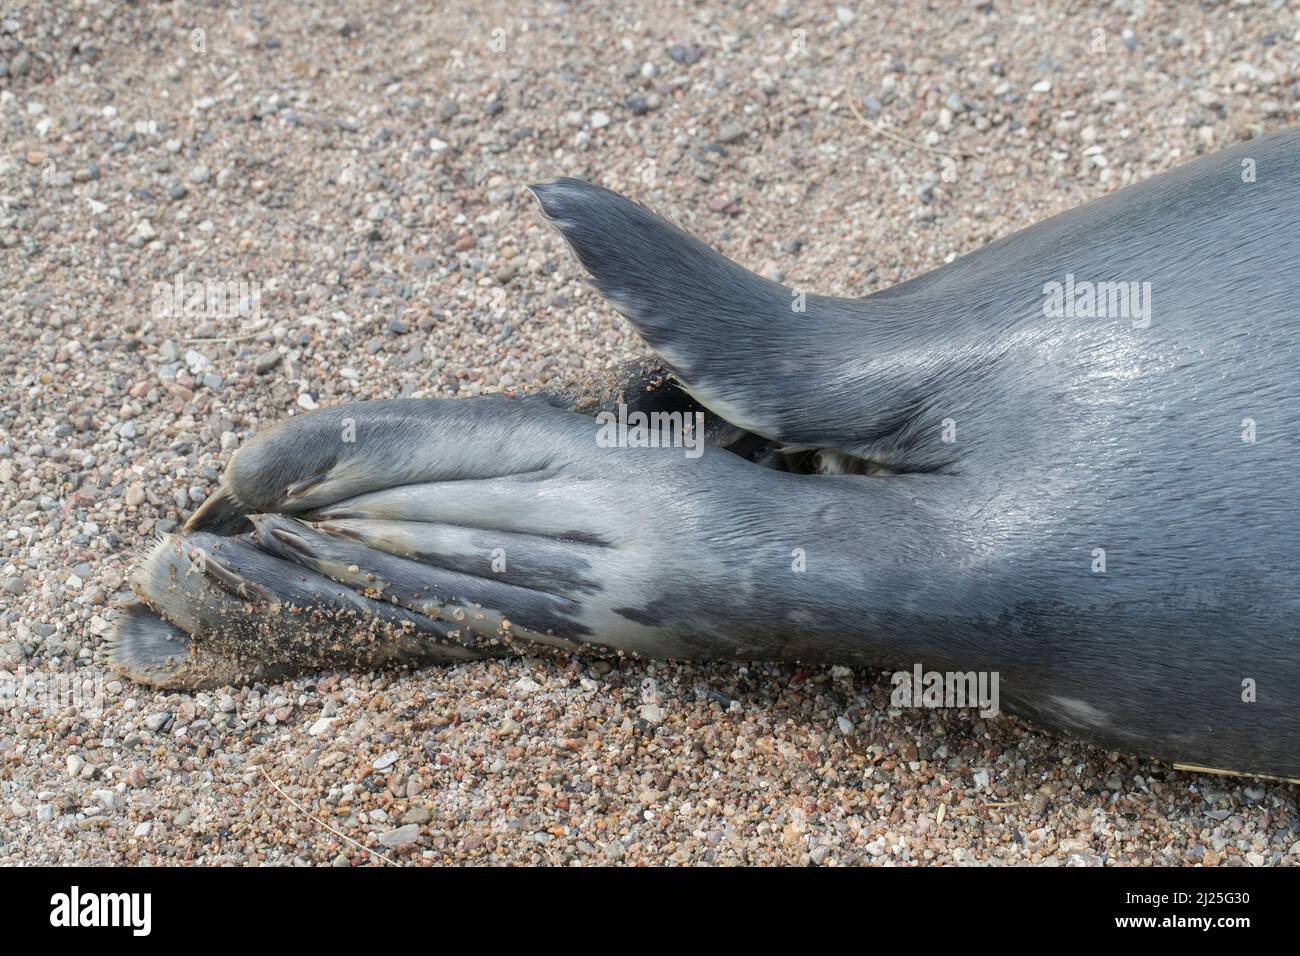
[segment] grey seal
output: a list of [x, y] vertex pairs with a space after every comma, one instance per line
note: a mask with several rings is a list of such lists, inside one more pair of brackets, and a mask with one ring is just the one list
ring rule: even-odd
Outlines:
[[[1295, 501], [1300, 455], [1300, 134], [1290, 130], [1193, 161], [1023, 230], [921, 276], [860, 299], [808, 294], [759, 277], [635, 202], [592, 184], [566, 178], [532, 187], [543, 214], [565, 239], [593, 283], [661, 359], [598, 376], [556, 395], [364, 402], [301, 415], [257, 436], [233, 456], [219, 490], [176, 535], [159, 540], [133, 581], [141, 602], [121, 611], [113, 655], [128, 675], [143, 682], [182, 687], [316, 667], [451, 662], [539, 647], [677, 658], [761, 659], [998, 673], [1004, 709], [1112, 749], [1231, 771], [1300, 778], [1300, 514]], [[679, 429], [666, 448], [644, 439], [668, 422]], [[608, 431], [612, 408], [637, 425]]]

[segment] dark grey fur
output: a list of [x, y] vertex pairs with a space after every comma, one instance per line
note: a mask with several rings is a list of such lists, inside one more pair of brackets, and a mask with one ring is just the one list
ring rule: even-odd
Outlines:
[[[475, 532], [521, 557], [509, 578], [475, 566], [472, 548], [440, 560], [428, 550], [404, 558], [439, 567], [446, 597], [526, 618], [526, 628], [647, 655], [789, 659], [909, 668], [998, 671], [1006, 708], [1114, 749], [1225, 769], [1300, 777], [1300, 518], [1292, 496], [1300, 460], [1300, 135], [1290, 131], [1203, 158], [1020, 232], [926, 275], [861, 300], [806, 296], [806, 312], [793, 311], [794, 291], [757, 277], [628, 199], [590, 184], [561, 179], [533, 191], [600, 290], [668, 364], [691, 397], [647, 382], [644, 368], [623, 378], [630, 401], [706, 408], [723, 421], [704, 457], [689, 460], [677, 449], [598, 449], [592, 419], [543, 401], [383, 402], [338, 408], [295, 419], [255, 440], [232, 461], [223, 493], [192, 525], [233, 532], [254, 512], [426, 522]], [[1150, 282], [1152, 321], [1044, 316], [1044, 286], [1071, 273], [1081, 280]], [[356, 443], [342, 445], [335, 436], [346, 417], [360, 424]], [[1257, 422], [1258, 441], [1242, 441], [1244, 418]], [[1257, 181], [1243, 182], [1242, 159], [1254, 160]], [[792, 572], [794, 550], [806, 553], [807, 571]], [[1257, 701], [1243, 702], [1244, 680], [1256, 682]], [[1095, 548], [1105, 548], [1106, 572], [1094, 572]], [[589, 412], [577, 395], [560, 404]], [[143, 597], [169, 616], [147, 586]]]

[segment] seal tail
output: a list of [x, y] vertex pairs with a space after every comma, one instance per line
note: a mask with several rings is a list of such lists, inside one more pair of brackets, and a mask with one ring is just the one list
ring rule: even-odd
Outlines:
[[561, 233], [598, 289], [671, 368], [687, 392], [709, 411], [746, 431], [778, 443], [791, 450], [832, 449], [899, 470], [935, 470], [952, 451], [946, 446], [919, 455], [916, 422], [942, 385], [936, 357], [952, 352], [942, 310], [921, 308], [904, 297], [837, 298], [807, 293], [760, 277], [635, 202], [602, 187], [568, 178], [530, 186], [546, 218]]
[[773, 323], [790, 316], [791, 293], [785, 287], [758, 276], [642, 206], [610, 190], [575, 179], [563, 178], [529, 187], [548, 221], [560, 232], [603, 297], [625, 316], [679, 378], [687, 391], [710, 410], [747, 431], [774, 438], [771, 416], [731, 385], [733, 356], [766, 353], [771, 342]]

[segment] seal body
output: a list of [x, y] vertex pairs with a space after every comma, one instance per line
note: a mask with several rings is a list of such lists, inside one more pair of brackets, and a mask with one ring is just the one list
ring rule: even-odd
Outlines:
[[[439, 639], [435, 655], [505, 652], [514, 640], [660, 656], [758, 658], [998, 673], [1003, 708], [1110, 748], [1200, 766], [1300, 778], [1300, 518], [1293, 499], [1300, 459], [1300, 135], [1289, 131], [1202, 158], [1024, 230], [914, 280], [858, 300], [809, 295], [759, 278], [625, 197], [570, 179], [533, 187], [545, 217], [560, 231], [597, 287], [665, 362], [672, 384], [639, 369], [602, 397], [678, 413], [703, 409], [712, 422], [706, 453], [692, 460], [676, 447], [602, 447], [582, 394], [556, 399], [367, 403], [300, 417], [254, 440], [233, 459], [222, 490], [185, 532], [217, 531], [323, 585], [365, 595], [368, 574], [411, 596], [387, 604], [435, 621], [457, 606], [488, 622]], [[196, 644], [221, 631], [183, 613], [196, 599], [151, 580], [138, 590], [159, 618], [150, 637], [121, 641], [123, 662], [144, 673], [170, 620]], [[274, 574], [249, 561], [227, 569], [263, 588]], [[259, 593], [228, 579], [213, 585], [256, 607]], [[149, 631], [148, 610], [133, 612], [136, 632]], [[354, 442], [338, 438], [347, 418], [357, 426]]]

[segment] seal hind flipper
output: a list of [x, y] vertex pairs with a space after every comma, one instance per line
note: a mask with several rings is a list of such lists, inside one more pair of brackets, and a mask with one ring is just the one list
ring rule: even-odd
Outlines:
[[[454, 651], [505, 653], [516, 640], [571, 649], [581, 646], [654, 657], [763, 657], [822, 652], [805, 632], [791, 639], [779, 624], [785, 615], [803, 615], [801, 596], [772, 610], [751, 583], [762, 578], [753, 561], [785, 563], [798, 535], [760, 518], [804, 476], [780, 474], [717, 448], [607, 444], [599, 421], [543, 403], [499, 400], [372, 402], [304, 415], [247, 443], [227, 471], [234, 501], [270, 501], [275, 507], [246, 516], [255, 531], [229, 538], [196, 531], [166, 538], [150, 554], [132, 584], [152, 610], [191, 636], [191, 648], [243, 661], [302, 668], [327, 665], [372, 666], [393, 662], [455, 660]], [[329, 473], [333, 486], [310, 509], [285, 494], [297, 474]], [[832, 489], [820, 519], [843, 533], [831, 516], [849, 509], [858, 491], [848, 485]], [[744, 535], [775, 536], [758, 559]], [[628, 520], [632, 509], [662, 514], [661, 524]], [[356, 426], [355, 442], [339, 439], [344, 418]], [[770, 476], [774, 484], [744, 480], [748, 471]]]

